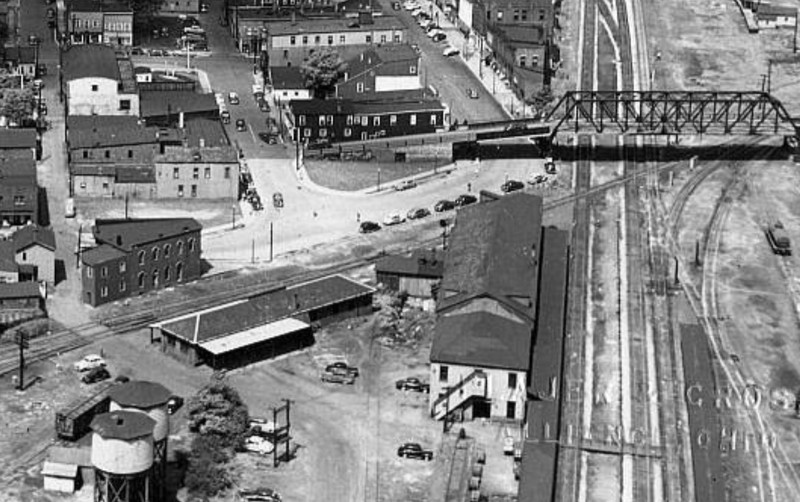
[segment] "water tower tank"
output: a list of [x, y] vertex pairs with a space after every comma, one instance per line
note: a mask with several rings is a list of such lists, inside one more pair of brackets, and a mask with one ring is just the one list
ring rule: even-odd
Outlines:
[[95, 470], [95, 502], [147, 502], [151, 500], [150, 476], [153, 463], [153, 433], [155, 421], [143, 413], [120, 410], [97, 415], [90, 424], [93, 431], [91, 460]]
[[167, 404], [171, 396], [171, 392], [159, 383], [144, 381], [130, 381], [115, 387], [109, 391], [110, 403], [110, 411], [123, 410], [142, 413], [156, 421], [153, 433], [154, 447], [153, 490], [159, 499], [163, 497], [164, 480], [166, 479], [167, 455], [167, 441], [169, 433], [169, 417], [167, 409]]

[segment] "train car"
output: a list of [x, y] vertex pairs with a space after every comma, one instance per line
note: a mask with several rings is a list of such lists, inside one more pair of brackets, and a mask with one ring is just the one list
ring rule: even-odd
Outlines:
[[90, 396], [77, 399], [55, 414], [55, 426], [57, 437], [73, 441], [89, 432], [91, 420], [97, 415], [109, 411], [110, 399], [108, 392], [115, 382], [102, 382], [96, 387], [96, 391]]

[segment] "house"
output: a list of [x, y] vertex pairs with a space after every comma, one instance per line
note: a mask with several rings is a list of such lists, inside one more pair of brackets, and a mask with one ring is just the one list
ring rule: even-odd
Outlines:
[[407, 44], [381, 46], [368, 49], [347, 62], [347, 68], [342, 79], [335, 87], [335, 93], [337, 97], [348, 99], [356, 99], [364, 94], [419, 89], [423, 87], [420, 77], [419, 65], [420, 55]]
[[39, 188], [37, 184], [36, 161], [30, 158], [30, 154], [24, 150], [5, 150], [0, 158], [0, 208], [0, 226], [20, 226], [39, 222]]
[[360, 101], [337, 99], [323, 100], [314, 99], [310, 100], [289, 101], [291, 137], [313, 144], [319, 142], [337, 142], [428, 133], [443, 129], [446, 125], [446, 108], [437, 100], [424, 99]]
[[163, 1], [159, 9], [159, 14], [197, 14], [200, 10], [200, 0], [163, 0]]
[[111, 46], [91, 45], [74, 45], [63, 52], [63, 84], [67, 101], [68, 115], [119, 115], [138, 116], [140, 110], [138, 89], [130, 59], [122, 53], [117, 54]]
[[27, 154], [35, 160], [40, 160], [41, 154], [41, 149], [40, 142], [37, 131], [33, 128], [0, 128], [0, 156], [5, 156], [7, 152], [13, 152], [13, 156], [18, 153]]
[[39, 283], [33, 282], [26, 282], [4, 283], [0, 282], [0, 324], [6, 324], [15, 319], [21, 319], [24, 313], [20, 312], [17, 313], [8, 311], [21, 310], [33, 310], [44, 311], [45, 307], [43, 289]]
[[549, 72], [548, 42], [546, 33], [542, 27], [534, 26], [507, 26], [503, 25], [496, 28], [491, 47], [494, 52], [495, 60], [507, 77], [516, 94], [524, 101], [529, 101], [546, 86], [549, 86]]
[[72, 44], [107, 44], [119, 46], [133, 46], [133, 12], [129, 7], [127, 2], [120, 0], [66, 0], [66, 23], [67, 33]]
[[184, 147], [167, 147], [163, 154], [156, 155], [155, 166], [156, 193], [159, 198], [188, 198], [237, 200], [239, 185], [239, 159], [237, 150], [231, 146], [205, 147]]
[[185, 122], [194, 118], [204, 118], [219, 121], [219, 107], [213, 93], [202, 94], [186, 91], [150, 91], [141, 94], [141, 111], [140, 116], [147, 125], [155, 125], [165, 127], [183, 127]]
[[93, 231], [96, 246], [81, 253], [82, 275], [82, 296], [84, 303], [95, 306], [122, 298], [196, 280], [201, 275], [201, 226], [196, 220], [189, 218], [168, 219], [144, 219], [96, 220]]
[[492, 27], [497, 25], [514, 26], [523, 26], [527, 27], [534, 26], [542, 27], [547, 34], [551, 33], [553, 27], [554, 17], [553, 3], [545, 0], [477, 0], [475, 4], [478, 8], [478, 16], [473, 9], [473, 26], [480, 34], [485, 36], [488, 31], [493, 31]]
[[293, 66], [289, 67], [285, 66], [270, 66], [269, 71], [271, 84], [276, 105], [288, 104], [289, 100], [296, 100], [313, 99], [312, 91], [306, 87], [305, 80], [299, 67]]
[[15, 260], [21, 269], [24, 267], [32, 269], [25, 280], [38, 281], [44, 281], [51, 284], [55, 283], [55, 260], [56, 242], [53, 230], [35, 225], [26, 225], [14, 233], [11, 238], [14, 246]]
[[765, 28], [796, 27], [798, 11], [797, 7], [785, 5], [780, 5], [762, 4], [757, 6], [754, 10], [756, 14], [758, 29]]
[[0, 283], [5, 284], [19, 282], [19, 267], [16, 262], [13, 243], [7, 240], [5, 241], [0, 241]]
[[37, 61], [36, 52], [36, 48], [31, 46], [17, 46], [0, 47], [0, 63], [2, 63], [2, 67], [9, 71], [13, 75], [19, 76], [20, 75], [27, 79], [31, 79], [35, 78]]
[[417, 251], [408, 256], [393, 255], [384, 257], [378, 260], [375, 265], [376, 279], [378, 283], [393, 291], [405, 291], [410, 297], [427, 299], [433, 297], [436, 288], [443, 275], [444, 265], [443, 256], [437, 256], [436, 250], [430, 251]]

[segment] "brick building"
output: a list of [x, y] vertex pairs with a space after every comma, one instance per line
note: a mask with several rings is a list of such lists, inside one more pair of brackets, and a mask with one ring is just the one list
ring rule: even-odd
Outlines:
[[26, 149], [21, 150], [6, 150], [0, 158], [0, 208], [0, 226], [20, 226], [39, 222], [39, 188], [37, 182], [36, 161], [30, 157], [30, 153]]
[[122, 46], [133, 46], [134, 15], [126, 2], [118, 0], [66, 0], [66, 26], [69, 39], [72, 44], [108, 44]]
[[96, 220], [93, 230], [96, 246], [81, 253], [82, 275], [82, 298], [85, 303], [95, 306], [123, 298], [191, 281], [198, 278], [201, 273], [201, 226], [196, 220], [188, 218], [165, 219]]

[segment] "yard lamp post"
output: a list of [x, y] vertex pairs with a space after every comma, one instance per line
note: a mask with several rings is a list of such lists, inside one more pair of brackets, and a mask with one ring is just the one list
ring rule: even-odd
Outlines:
[[381, 169], [382, 168], [378, 167], [377, 172], [377, 189], [378, 193], [380, 191], [381, 173]]
[[439, 223], [442, 230], [442, 245], [444, 251], [446, 248], [446, 235], [448, 224], [448, 223], [447, 219], [442, 218]]
[[31, 35], [29, 39], [29, 43], [35, 50], [35, 60], [34, 75], [34, 79], [39, 78], [39, 49], [41, 41], [35, 35]]

